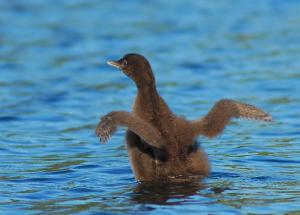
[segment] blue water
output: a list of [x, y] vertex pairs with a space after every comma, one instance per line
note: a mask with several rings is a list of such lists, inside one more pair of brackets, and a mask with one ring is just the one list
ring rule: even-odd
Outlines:
[[[288, 0], [236, 1], [232, 0], [212, 1], [175, 0], [153, 1], [124, 0], [99, 1], [95, 0], [53, 1], [29, 0], [1, 0], [0, 8], [0, 214], [7, 214], [133, 214], [267, 214], [300, 213], [300, 71], [300, 1]], [[119, 130], [107, 145], [101, 145], [93, 132], [101, 116], [112, 110], [130, 110], [136, 93], [135, 85], [120, 72], [106, 65], [106, 60], [117, 59], [129, 52], [141, 53], [149, 59], [155, 72], [159, 91], [176, 114], [192, 119], [205, 115], [215, 102], [222, 98], [231, 98], [256, 105], [271, 113], [274, 119], [273, 123], [257, 122], [237, 119], [232, 122], [221, 136], [215, 139], [199, 138], [200, 143], [207, 153], [212, 164], [212, 175], [203, 181], [187, 184], [139, 184], [134, 180], [124, 142], [124, 130]]]

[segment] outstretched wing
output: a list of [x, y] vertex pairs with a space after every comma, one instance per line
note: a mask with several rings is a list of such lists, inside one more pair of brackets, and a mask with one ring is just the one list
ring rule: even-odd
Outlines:
[[161, 136], [160, 132], [149, 123], [135, 115], [131, 113], [124, 111], [115, 111], [108, 114], [102, 117], [101, 120], [96, 129], [96, 135], [99, 136], [102, 143], [106, 143], [109, 139], [112, 134], [116, 131], [118, 127], [126, 127], [142, 138], [146, 142], [151, 146], [159, 148], [163, 148], [165, 139]]
[[260, 109], [252, 105], [247, 104], [232, 100], [228, 99], [223, 99], [216, 103], [207, 115], [201, 119], [192, 122], [193, 130], [195, 131], [195, 135], [203, 135], [209, 137], [213, 137], [221, 134], [225, 127], [227, 125], [231, 118], [236, 118], [241, 117], [249, 119], [267, 121], [271, 121], [272, 117], [267, 113]]

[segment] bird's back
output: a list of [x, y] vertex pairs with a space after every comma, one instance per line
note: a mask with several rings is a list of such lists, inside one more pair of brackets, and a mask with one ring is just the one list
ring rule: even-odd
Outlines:
[[178, 117], [174, 115], [163, 99], [159, 96], [159, 102], [154, 107], [149, 104], [147, 106], [141, 98], [137, 97], [133, 109], [133, 113], [144, 120], [150, 123], [161, 132], [163, 137], [167, 140], [166, 145], [163, 150], [152, 147], [147, 144], [138, 136], [131, 131], [127, 131], [127, 145], [128, 143], [133, 168], [136, 174], [137, 179], [146, 180], [157, 179], [164, 179], [175, 176], [193, 175], [197, 174], [202, 175], [207, 175], [209, 171], [209, 163], [206, 155], [198, 146], [193, 136], [190, 123], [183, 118]]

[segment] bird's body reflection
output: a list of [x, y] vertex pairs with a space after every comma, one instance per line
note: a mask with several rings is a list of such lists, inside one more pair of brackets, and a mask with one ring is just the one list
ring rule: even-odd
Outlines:
[[[180, 181], [176, 181], [162, 182], [164, 183], [158, 182], [148, 182], [138, 183], [135, 188], [132, 195], [132, 200], [134, 203], [145, 204], [151, 204], [168, 205], [179, 204], [185, 200], [187, 196], [188, 197], [196, 194], [203, 189], [206, 188], [205, 184], [200, 181], [202, 180], [197, 180], [189, 181], [184, 180]], [[177, 201], [171, 201], [174, 199]]]

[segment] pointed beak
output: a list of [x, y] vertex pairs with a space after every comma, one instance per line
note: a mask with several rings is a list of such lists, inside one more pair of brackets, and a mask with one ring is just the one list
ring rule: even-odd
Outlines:
[[107, 61], [107, 64], [117, 68], [120, 69], [121, 69], [121, 64], [117, 61]]

